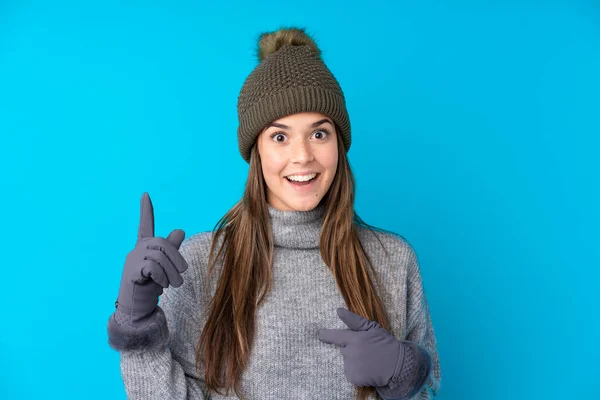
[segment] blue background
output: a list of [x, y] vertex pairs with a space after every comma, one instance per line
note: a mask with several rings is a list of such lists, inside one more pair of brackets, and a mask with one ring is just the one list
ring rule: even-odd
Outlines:
[[0, 2], [0, 242], [3, 246], [1, 277], [3, 305], [0, 323], [0, 399], [125, 399], [118, 354], [107, 345], [106, 322], [113, 309], [125, 256], [135, 245], [141, 193], [150, 192], [156, 212], [156, 235], [165, 236], [176, 227], [191, 233], [207, 230], [241, 197], [248, 169], [237, 150], [237, 94], [254, 65], [257, 34], [289, 25], [304, 26], [317, 40], [325, 61], [345, 90], [354, 140], [348, 156], [357, 180], [357, 212], [371, 224], [398, 232], [409, 240], [417, 251], [437, 339], [442, 371], [440, 400], [600, 398], [598, 367], [600, 329], [598, 305], [600, 197], [599, 180], [600, 6], [597, 1], [525, 2], [449, 2], [423, 0], [411, 2], [201, 2], [196, 1], [146, 2]]

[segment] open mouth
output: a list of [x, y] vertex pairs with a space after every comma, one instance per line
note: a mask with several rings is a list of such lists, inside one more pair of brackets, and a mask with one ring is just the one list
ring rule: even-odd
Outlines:
[[317, 173], [315, 177], [307, 181], [301, 181], [303, 182], [295, 181], [291, 180], [286, 177], [285, 179], [290, 183], [290, 185], [296, 188], [306, 188], [310, 186], [319, 178], [321, 174]]

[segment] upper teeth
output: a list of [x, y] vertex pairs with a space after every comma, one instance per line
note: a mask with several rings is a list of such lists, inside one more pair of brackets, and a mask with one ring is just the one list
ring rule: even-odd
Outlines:
[[292, 175], [287, 177], [288, 179], [296, 181], [307, 181], [313, 179], [317, 174], [315, 173], [313, 173], [309, 175]]

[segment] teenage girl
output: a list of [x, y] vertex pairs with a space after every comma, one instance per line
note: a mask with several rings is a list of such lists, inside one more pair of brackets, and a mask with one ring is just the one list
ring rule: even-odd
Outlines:
[[354, 210], [355, 183], [346, 154], [351, 144], [350, 124], [343, 93], [333, 74], [324, 63], [313, 39], [302, 29], [290, 28], [260, 35], [257, 66], [246, 79], [238, 98], [238, 140], [240, 154], [250, 166], [244, 196], [219, 221], [213, 231], [197, 233], [184, 240], [184, 232], [176, 229], [165, 238], [155, 236], [153, 206], [147, 193], [142, 194], [137, 246], [126, 256], [115, 312], [109, 317], [108, 330], [110, 346], [120, 352], [122, 376], [128, 397], [132, 399], [400, 399], [431, 399], [438, 394], [441, 377], [435, 337], [415, 251], [402, 236], [365, 224]]

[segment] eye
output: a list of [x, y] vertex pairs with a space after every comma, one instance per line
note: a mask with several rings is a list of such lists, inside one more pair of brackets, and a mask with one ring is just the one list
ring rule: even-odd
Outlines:
[[[319, 133], [321, 133], [321, 139], [323, 140], [327, 139], [330, 135], [330, 133], [327, 129], [323, 128], [320, 129], [314, 132], [314, 134]], [[324, 132], [324, 136], [323, 134]]]
[[[272, 140], [276, 138], [274, 137], [285, 136], [284, 133], [280, 132], [277, 132], [275, 133], [270, 136]], [[283, 141], [277, 140], [274, 141], [281, 143]]]
[[[331, 134], [330, 131], [324, 128], [321, 128], [313, 132], [313, 135], [318, 134], [317, 140], [327, 140]], [[285, 133], [284, 133], [280, 131], [274, 133], [269, 137], [273, 140], [279, 143], [283, 143], [285, 141], [283, 140], [279, 140], [279, 137], [286, 137]]]

